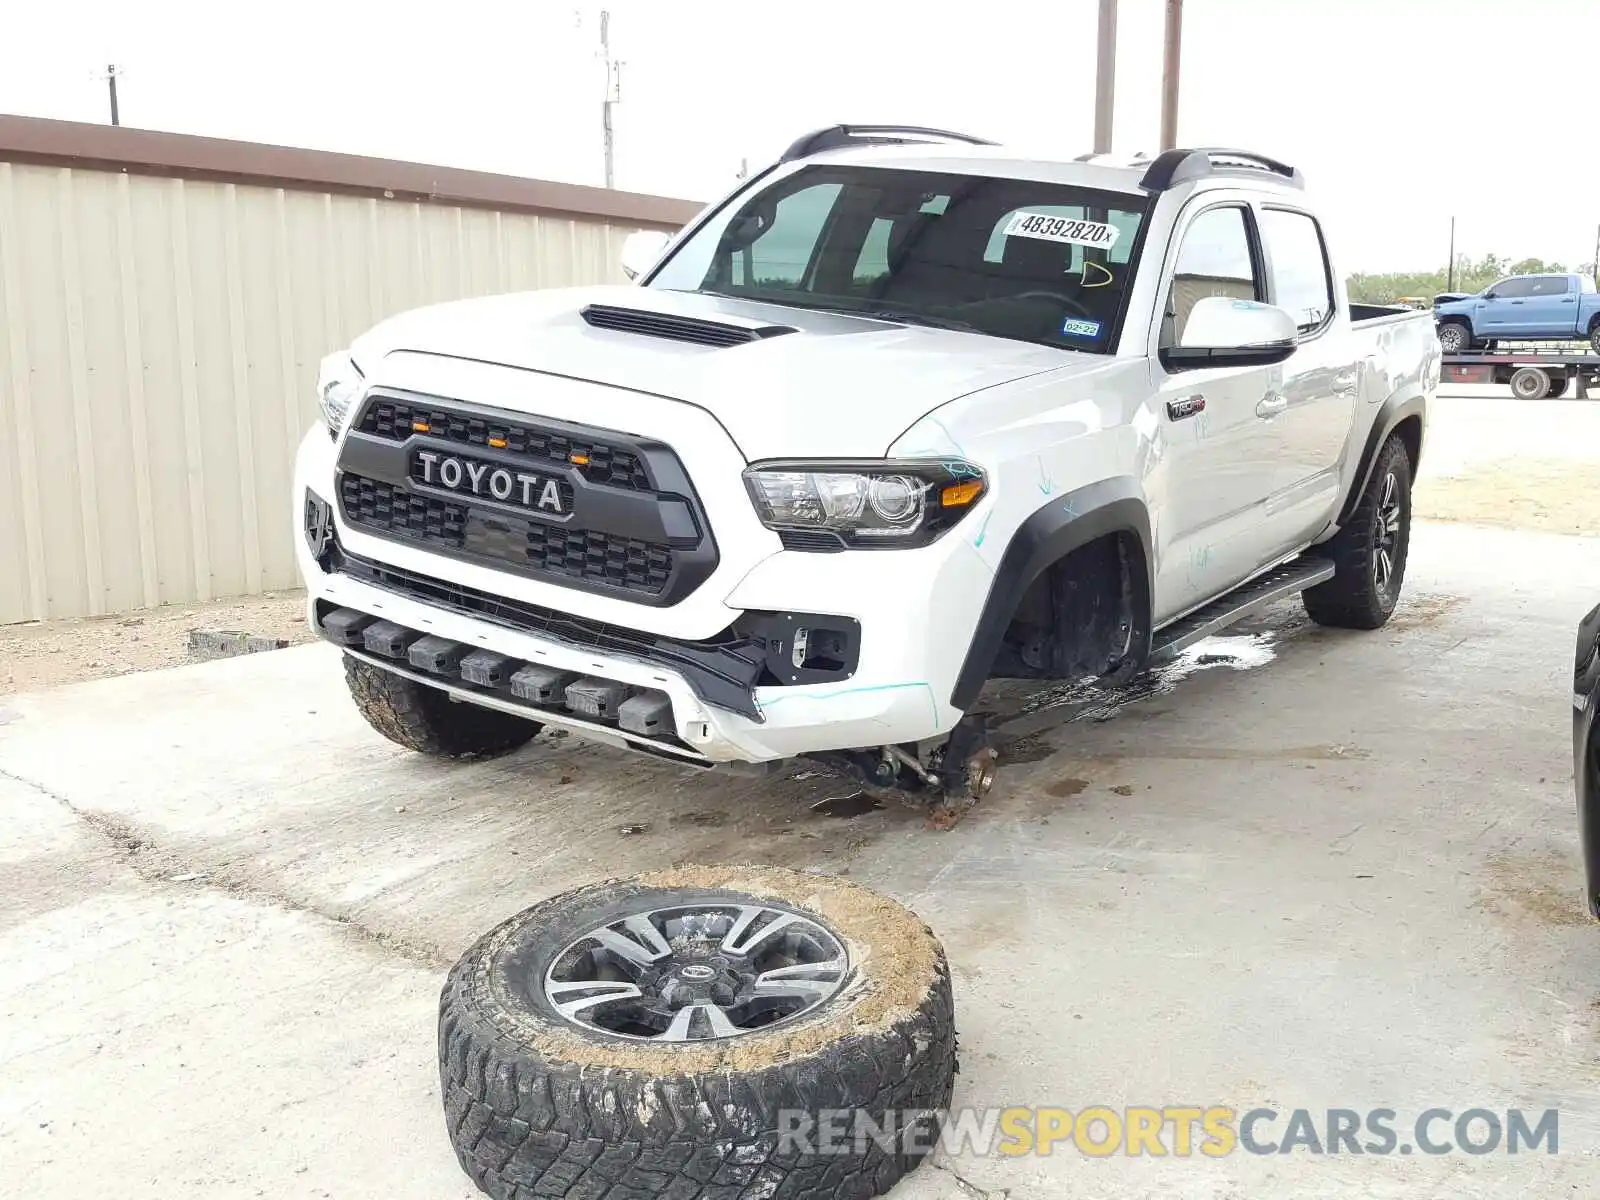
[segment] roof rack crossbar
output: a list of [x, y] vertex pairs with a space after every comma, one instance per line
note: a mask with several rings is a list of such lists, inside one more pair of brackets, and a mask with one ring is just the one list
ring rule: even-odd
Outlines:
[[972, 145], [987, 146], [998, 144], [989, 140], [951, 131], [915, 126], [885, 125], [848, 125], [840, 124], [813, 131], [799, 138], [785, 150], [779, 161], [789, 162], [828, 150], [855, 145], [878, 144], [915, 144], [927, 142], [953, 142]]
[[1216, 147], [1199, 147], [1165, 151], [1153, 161], [1141, 180], [1140, 186], [1151, 192], [1163, 191], [1183, 183], [1218, 174], [1258, 174], [1264, 171], [1280, 177], [1291, 186], [1304, 188], [1304, 178], [1299, 170], [1280, 161], [1257, 153], [1236, 148]]

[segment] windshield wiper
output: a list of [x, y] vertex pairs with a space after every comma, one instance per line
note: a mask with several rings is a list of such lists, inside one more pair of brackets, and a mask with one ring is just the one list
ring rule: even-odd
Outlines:
[[858, 315], [881, 318], [887, 320], [907, 324], [970, 332], [982, 332], [978, 327], [958, 319], [880, 307], [855, 310]]
[[780, 298], [723, 291], [706, 287], [693, 289], [699, 293], [762, 304], [843, 315], [871, 317], [906, 324], [981, 333], [978, 327], [955, 318], [912, 312], [884, 307], [858, 307], [847, 302], [830, 298], [816, 299], [800, 299], [788, 294]]

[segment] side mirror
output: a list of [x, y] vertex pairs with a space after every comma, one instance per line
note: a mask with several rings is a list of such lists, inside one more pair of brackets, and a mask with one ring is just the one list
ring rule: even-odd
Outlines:
[[645, 272], [656, 263], [671, 240], [670, 235], [658, 230], [641, 230], [630, 234], [624, 242], [620, 256], [621, 269], [629, 280], [633, 280]]
[[1486, 300], [1493, 300], [1499, 298], [1494, 291], [1487, 291], [1483, 293], [1483, 298]]
[[1292, 315], [1282, 308], [1258, 302], [1217, 297], [1205, 297], [1196, 302], [1189, 315], [1178, 345], [1161, 352], [1163, 364], [1174, 369], [1229, 366], [1268, 365], [1284, 361], [1295, 352], [1298, 339], [1298, 327]]

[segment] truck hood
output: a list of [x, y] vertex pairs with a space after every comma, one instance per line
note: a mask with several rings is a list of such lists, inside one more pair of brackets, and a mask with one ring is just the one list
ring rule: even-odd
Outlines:
[[[952, 400], [985, 388], [1078, 363], [1090, 370], [1104, 358], [972, 333], [892, 323], [876, 318], [812, 311], [703, 294], [615, 286], [551, 290], [486, 297], [417, 309], [383, 322], [355, 341], [351, 354], [365, 374], [384, 356], [402, 351], [465, 359], [596, 382], [698, 406], [718, 419], [748, 460], [782, 457], [878, 457], [916, 420]], [[650, 327], [652, 318], [687, 318], [721, 325], [736, 338], [749, 329], [762, 335], [733, 345], [714, 345], [589, 324], [581, 312], [591, 304], [644, 313], [621, 320]], [[605, 414], [595, 413], [595, 424], [606, 426]]]

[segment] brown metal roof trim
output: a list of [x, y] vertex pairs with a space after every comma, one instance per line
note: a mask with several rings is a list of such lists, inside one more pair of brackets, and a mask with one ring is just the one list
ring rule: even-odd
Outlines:
[[0, 114], [0, 161], [36, 163], [303, 190], [324, 191], [510, 211], [577, 216], [623, 224], [674, 229], [686, 224], [703, 206], [692, 201], [446, 167], [282, 146], [217, 139], [140, 129]]

